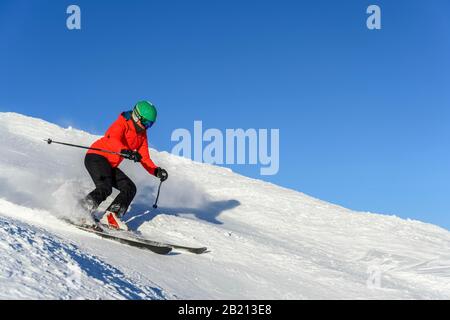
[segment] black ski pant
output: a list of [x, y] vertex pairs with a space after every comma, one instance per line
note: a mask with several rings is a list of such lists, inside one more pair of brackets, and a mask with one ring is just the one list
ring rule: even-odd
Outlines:
[[94, 204], [95, 208], [99, 206], [106, 198], [112, 194], [112, 188], [117, 188], [120, 192], [107, 209], [117, 213], [121, 216], [125, 214], [136, 193], [136, 187], [132, 180], [122, 171], [118, 168], [112, 168], [110, 164], [106, 158], [97, 154], [86, 154], [85, 159], [85, 166], [91, 177], [96, 187], [86, 198], [91, 200]]

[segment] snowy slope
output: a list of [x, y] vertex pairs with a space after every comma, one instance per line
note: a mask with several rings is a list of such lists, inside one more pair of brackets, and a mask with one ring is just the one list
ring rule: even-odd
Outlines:
[[204, 245], [211, 249], [208, 254], [196, 255], [179, 251], [165, 257], [100, 238], [76, 229], [60, 221], [57, 217], [66, 216], [78, 217], [82, 214], [73, 209], [75, 201], [92, 189], [93, 185], [83, 166], [84, 150], [45, 144], [45, 138], [87, 145], [99, 137], [71, 128], [65, 129], [41, 120], [12, 113], [0, 113], [0, 135], [2, 139], [0, 168], [0, 298], [125, 299], [282, 299], [450, 299], [450, 232], [436, 226], [415, 221], [408, 221], [392, 216], [355, 212], [312, 198], [301, 193], [238, 175], [224, 168], [197, 163], [162, 152], [151, 151], [154, 161], [169, 170], [170, 178], [163, 186], [158, 211], [151, 210], [157, 185], [156, 179], [149, 176], [140, 166], [126, 161], [121, 166], [137, 184], [139, 191], [127, 218], [131, 227], [149, 238], [192, 245]]

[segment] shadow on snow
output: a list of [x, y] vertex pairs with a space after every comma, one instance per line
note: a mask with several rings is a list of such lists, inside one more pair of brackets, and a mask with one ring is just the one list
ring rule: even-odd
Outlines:
[[215, 224], [222, 224], [224, 223], [218, 220], [218, 216], [225, 211], [233, 209], [240, 205], [240, 201], [234, 200], [214, 201], [210, 201], [206, 203], [199, 208], [177, 207], [161, 206], [154, 210], [150, 205], [138, 204], [134, 204], [129, 212], [125, 216], [128, 225], [132, 230], [136, 230], [144, 223], [150, 221], [159, 214], [163, 214], [175, 216], [189, 215], [193, 215], [198, 219], [206, 221]]

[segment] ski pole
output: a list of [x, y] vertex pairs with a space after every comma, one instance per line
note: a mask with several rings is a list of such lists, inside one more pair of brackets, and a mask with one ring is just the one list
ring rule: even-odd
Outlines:
[[50, 139], [44, 139], [48, 144], [52, 144], [52, 143], [74, 147], [85, 149], [98, 151], [106, 153], [113, 154], [125, 157], [126, 157], [129, 155], [107, 150], [96, 148], [89, 147], [78, 145], [67, 143], [55, 141], [49, 138]]
[[160, 183], [158, 189], [157, 196], [154, 204], [153, 207], [154, 208], [156, 209], [158, 207], [157, 204], [159, 198], [161, 186], [163, 181], [160, 181]]

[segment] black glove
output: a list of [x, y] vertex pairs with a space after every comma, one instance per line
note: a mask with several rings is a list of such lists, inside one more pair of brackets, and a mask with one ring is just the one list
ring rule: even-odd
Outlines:
[[142, 158], [142, 156], [136, 151], [129, 150], [123, 149], [125, 150], [121, 150], [121, 152], [120, 152], [124, 158], [131, 160], [135, 162], [140, 162]]
[[161, 181], [162, 182], [168, 179], [168, 174], [166, 170], [159, 167], [157, 168], [156, 168], [154, 173], [156, 177], [160, 179]]

